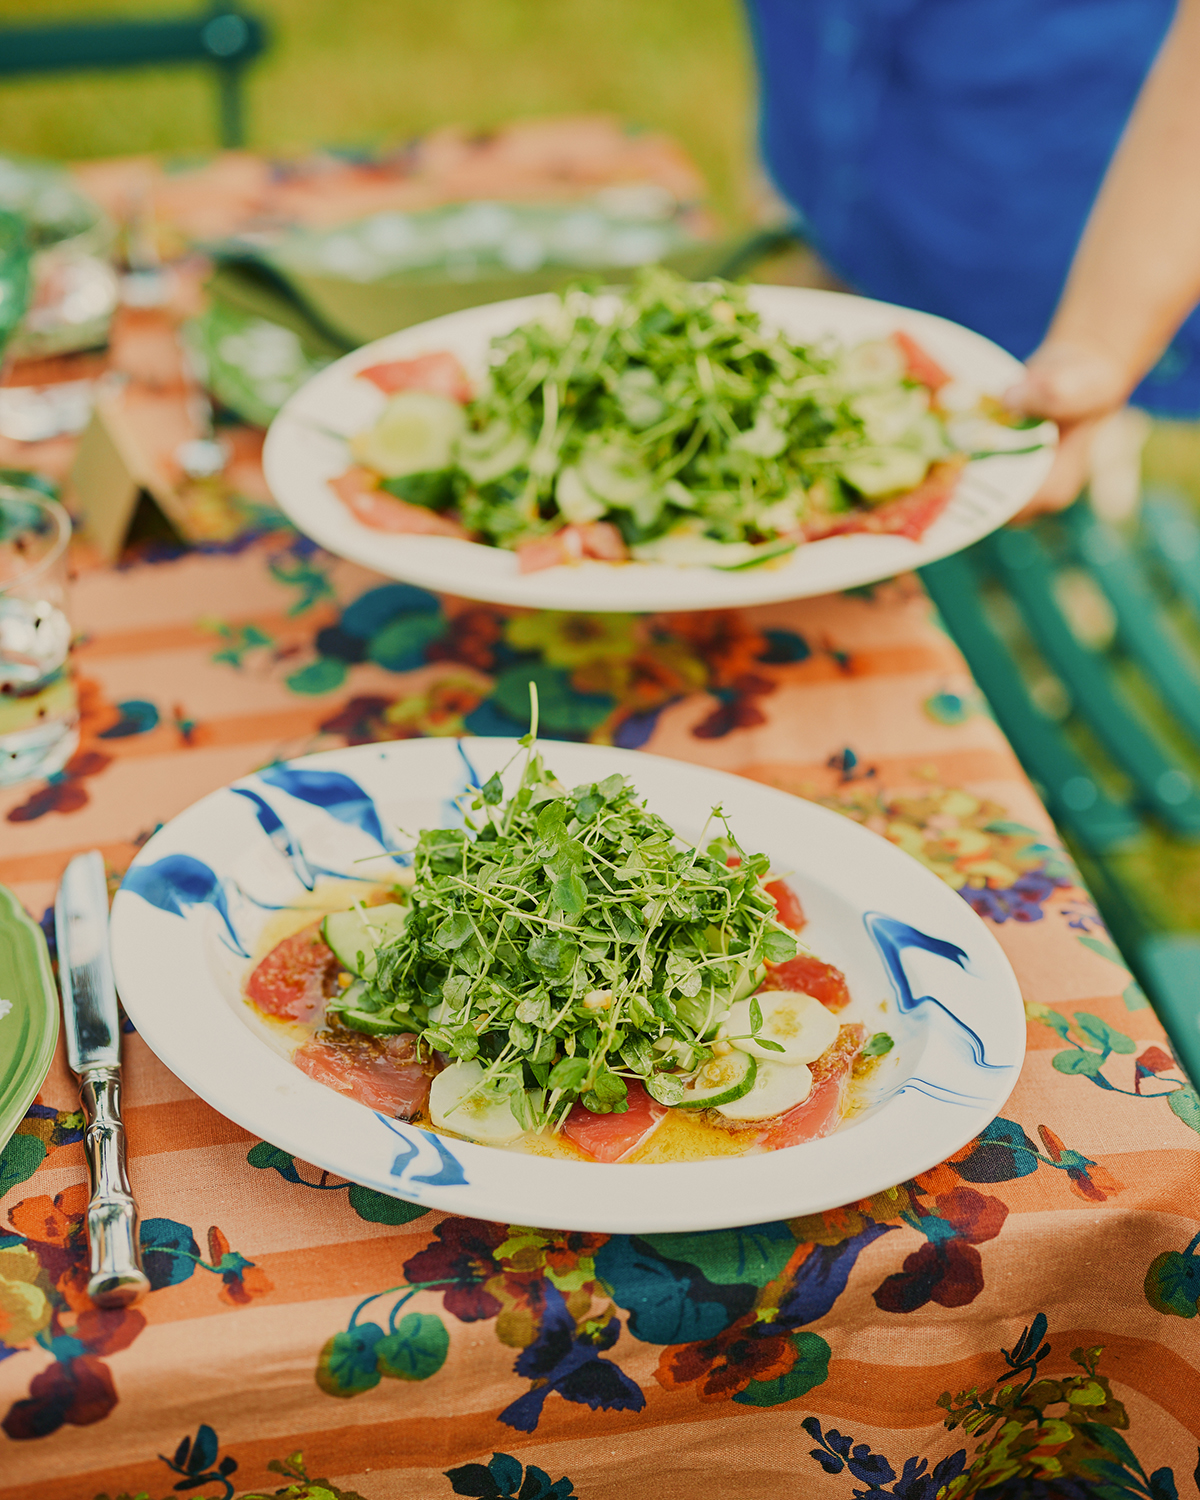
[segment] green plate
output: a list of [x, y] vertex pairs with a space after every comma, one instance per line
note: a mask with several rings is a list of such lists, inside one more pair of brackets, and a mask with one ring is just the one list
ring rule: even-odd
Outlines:
[[0, 1150], [9, 1140], [44, 1081], [54, 1053], [59, 1027], [58, 997], [44, 936], [11, 892], [0, 885], [0, 1090]]

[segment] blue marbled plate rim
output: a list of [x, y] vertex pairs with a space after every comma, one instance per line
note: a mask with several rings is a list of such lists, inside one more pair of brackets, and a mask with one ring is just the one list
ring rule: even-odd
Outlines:
[[768, 1154], [666, 1165], [614, 1167], [549, 1159], [451, 1140], [371, 1111], [309, 1079], [256, 1035], [216, 978], [211, 954], [248, 969], [255, 914], [280, 903], [246, 891], [247, 871], [298, 898], [325, 874], [354, 872], [351, 860], [397, 848], [392, 823], [404, 806], [449, 809], [457, 792], [507, 763], [518, 747], [509, 739], [400, 741], [335, 750], [267, 767], [201, 799], [159, 830], [138, 853], [113, 903], [113, 965], [125, 1007], [144, 1040], [190, 1088], [244, 1128], [320, 1168], [404, 1199], [474, 1217], [563, 1229], [640, 1233], [719, 1228], [805, 1214], [859, 1200], [927, 1170], [965, 1145], [1000, 1111], [1018, 1077], [1026, 1043], [1023, 1004], [1010, 964], [986, 925], [949, 887], [895, 845], [824, 807], [740, 776], [655, 755], [565, 742], [543, 743], [542, 753], [567, 785], [627, 773], [651, 805], [684, 833], [720, 801], [746, 846], [767, 849], [776, 868], [791, 868], [806, 899], [831, 903], [821, 953], [866, 978], [851, 990], [883, 994], [886, 1008], [861, 1018], [906, 1035], [904, 1068], [882, 1079], [877, 1107], [826, 1139]]

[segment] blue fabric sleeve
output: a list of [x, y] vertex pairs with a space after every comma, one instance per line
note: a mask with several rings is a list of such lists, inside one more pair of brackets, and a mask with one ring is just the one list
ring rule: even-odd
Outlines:
[[[1114, 148], [1173, 14], [1175, 0], [748, 0], [760, 76], [762, 147], [768, 169], [817, 250], [845, 281], [869, 295], [934, 312], [975, 328], [1024, 359], [1041, 340], [1060, 293], [1076, 244]], [[1200, 316], [1194, 313], [1137, 395], [1144, 405], [1168, 413], [1200, 415]]]

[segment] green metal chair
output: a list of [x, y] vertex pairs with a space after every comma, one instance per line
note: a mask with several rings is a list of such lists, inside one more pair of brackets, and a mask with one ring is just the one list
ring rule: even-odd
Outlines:
[[36, 26], [0, 26], [0, 78], [36, 74], [202, 63], [215, 69], [219, 92], [219, 128], [222, 147], [236, 147], [245, 143], [242, 84], [248, 64], [264, 50], [269, 36], [262, 21], [231, 6], [214, 4], [207, 10], [189, 17], [145, 20], [118, 20]]
[[[1146, 490], [1135, 523], [1119, 528], [1102, 521], [1083, 499], [1062, 516], [1000, 531], [968, 551], [921, 569], [921, 578], [1010, 742], [1083, 870], [1111, 933], [1155, 1006], [1189, 1075], [1200, 1082], [1200, 934], [1168, 931], [1122, 865], [1151, 836], [1188, 844], [1200, 840], [1200, 524], [1195, 507], [1180, 493], [1161, 487]], [[1072, 616], [1081, 594], [1090, 607], [1091, 629]]]

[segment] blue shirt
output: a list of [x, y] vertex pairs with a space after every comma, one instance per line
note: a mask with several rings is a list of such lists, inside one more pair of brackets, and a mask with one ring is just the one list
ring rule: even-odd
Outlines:
[[[1061, 292], [1078, 239], [1112, 153], [1174, 12], [1175, 0], [748, 0], [761, 83], [761, 135], [765, 161], [778, 188], [797, 211], [804, 234], [836, 273], [865, 294], [934, 312], [974, 328], [1024, 359], [1040, 342]], [[1200, 313], [1193, 312], [1160, 362], [1134, 394], [1139, 403], [1162, 414], [1200, 416]]]

